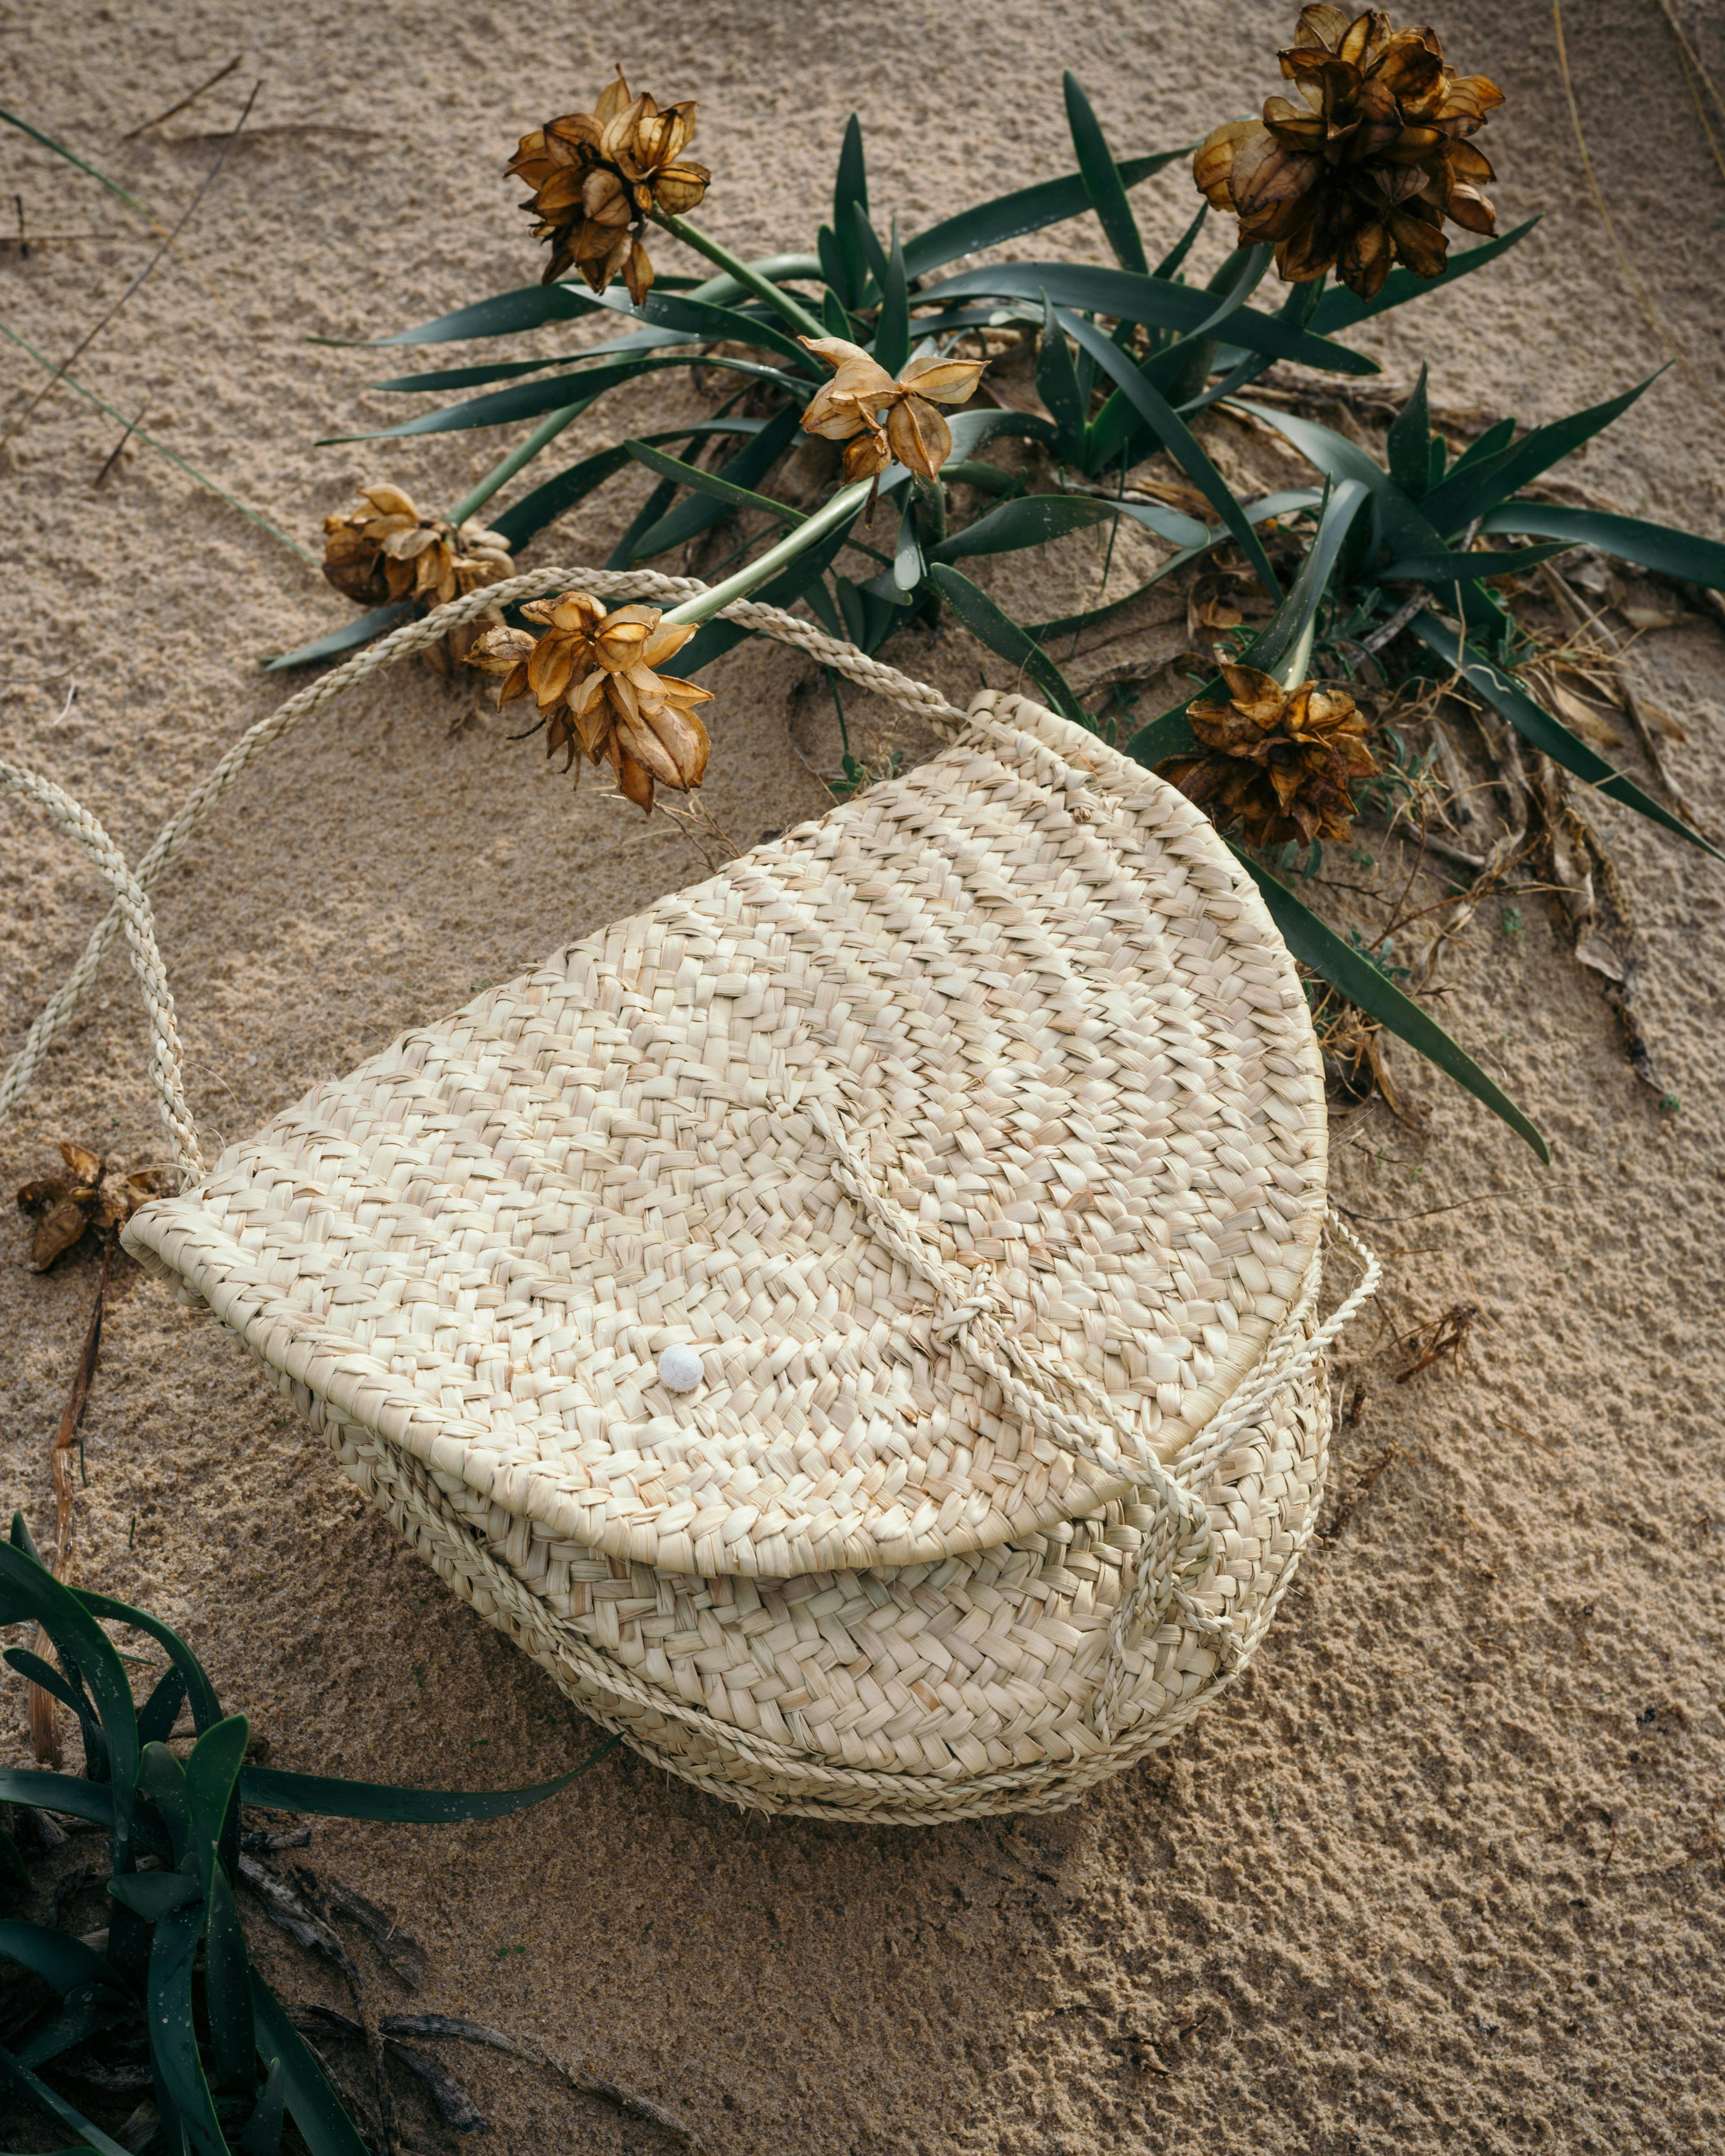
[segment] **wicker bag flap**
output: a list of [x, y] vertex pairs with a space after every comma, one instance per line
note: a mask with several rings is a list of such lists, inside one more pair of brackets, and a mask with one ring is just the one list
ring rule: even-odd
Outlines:
[[[681, 1573], [786, 1575], [924, 1562], [1005, 1542], [1091, 1511], [1130, 1486], [1123, 1455], [1170, 1460], [1254, 1369], [1314, 1260], [1325, 1196], [1322, 1078], [1300, 987], [1260, 901], [1205, 819], [1163, 783], [1031, 703], [985, 695], [963, 739], [916, 771], [742, 858], [711, 880], [587, 939], [314, 1093], [219, 1160], [198, 1191], [148, 1206], [128, 1227], [126, 1245], [332, 1411], [419, 1457], [449, 1490], [469, 1489], [584, 1548]], [[1010, 1371], [970, 1343], [981, 1311], [1014, 1367], [1105, 1393], [1120, 1440], [1086, 1460], [1027, 1419]], [[662, 1383], [657, 1358], [674, 1342], [697, 1351], [703, 1382], [680, 1394]]]

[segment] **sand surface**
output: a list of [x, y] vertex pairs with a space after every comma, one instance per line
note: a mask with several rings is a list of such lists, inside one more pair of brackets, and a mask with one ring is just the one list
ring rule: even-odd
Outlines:
[[[1644, 1022], [1681, 1111], [1662, 1115], [1537, 896], [1488, 906], [1448, 967], [1447, 1019], [1553, 1134], [1552, 1169], [1406, 1055], [1397, 1065], [1430, 1122], [1416, 1137], [1377, 1108], [1336, 1116], [1337, 1191], [1389, 1257], [1382, 1306], [1355, 1337], [1327, 1525], [1253, 1672], [1173, 1751], [1058, 1818], [895, 1832], [745, 1819], [619, 1753], [575, 1791], [510, 1823], [454, 1830], [321, 1828], [309, 1861], [398, 1913], [432, 1963], [416, 2004], [512, 2029], [672, 2109], [720, 2156], [892, 2152], [1714, 2150], [1725, 2140], [1720, 1435], [1725, 873], [1605, 808], [1642, 939]], [[352, 479], [381, 470], [448, 501], [500, 453], [491, 434], [378, 452], [312, 440], [395, 417], [367, 357], [300, 340], [382, 332], [532, 276], [538, 264], [499, 168], [519, 129], [586, 100], [618, 57], [662, 96], [700, 95], [711, 228], [747, 249], [807, 244], [847, 110], [866, 121], [876, 213], [915, 228], [984, 194], [1067, 170], [1058, 69], [1078, 67], [1122, 151], [1178, 143], [1264, 94], [1291, 5], [796, 7], [746, 0], [603, 11], [145, 0], [141, 5], [3, 11], [5, 100], [177, 214], [261, 73], [254, 118], [182, 244], [76, 370], [108, 400], [307, 544]], [[451, 733], [471, 700], [402, 669], [338, 706], [238, 790], [157, 899], [207, 1150], [250, 1132], [306, 1086], [700, 870], [680, 843], [587, 788], [577, 801], [495, 717]], [[549, 1682], [403, 1553], [227, 1338], [130, 1271], [118, 1285], [89, 1420], [81, 1574], [180, 1625], [283, 1764], [375, 1777], [502, 1784], [552, 1774], [593, 1740]], [[120, 428], [60, 391], [4, 454], [8, 511], [0, 748], [67, 784], [135, 857], [223, 746], [279, 699], [254, 661], [344, 618], [316, 572], [146, 449], [94, 483]], [[1439, 19], [1453, 54], [1509, 91], [1491, 135], [1504, 221], [1547, 213], [1512, 262], [1358, 337], [1404, 385], [1429, 352], [1436, 402], [1546, 418], [1620, 389], [1664, 357], [1584, 190], [1543, 0], [1450, 0]], [[1623, 507], [1720, 531], [1725, 195], [1656, 6], [1568, 9], [1576, 85], [1619, 230], [1708, 390], [1674, 368], [1572, 475]], [[0, 202], [21, 192], [31, 228], [105, 236], [0, 258], [0, 318], [59, 359], [146, 259], [121, 208], [10, 131], [0, 136]], [[816, 812], [836, 744], [800, 659], [751, 646], [719, 667], [711, 806], [741, 844]], [[44, 1171], [61, 1135], [135, 1159], [160, 1155], [133, 987], [117, 961], [0, 1143], [0, 1185]], [[0, 1225], [0, 1495], [48, 1525], [47, 1451], [83, 1327], [94, 1261], [30, 1276], [21, 1227]], [[90, 876], [37, 819], [0, 811], [0, 1044], [9, 1055], [100, 911]], [[670, 2150], [671, 2137], [491, 2054], [455, 2057], [509, 2152]], [[1672, 762], [1698, 814], [1725, 823], [1725, 637], [1701, 621], [1647, 638], [1635, 665], [1689, 733]], [[1479, 1306], [1467, 1361], [1396, 1384], [1393, 1341], [1458, 1301]], [[535, 545], [531, 561], [602, 562], [644, 489], [617, 486]], [[975, 682], [978, 653], [954, 629], [891, 654], [955, 693]], [[1095, 572], [1083, 550], [1014, 567], [1045, 613]], [[130, 145], [121, 136], [241, 50], [244, 65], [187, 116]], [[260, 1922], [259, 1948], [291, 1998], [340, 1997]], [[1170, 239], [1190, 213], [1178, 171], [1139, 192], [1147, 228]], [[1686, 15], [1719, 75], [1725, 17], [1712, 0]], [[0, 1751], [24, 1758], [22, 1686], [8, 1680]], [[574, 447], [614, 439], [642, 399], [593, 414]], [[8, 413], [42, 376], [3, 346]], [[1076, 662], [1086, 683], [1173, 629]], [[445, 2145], [411, 2100], [407, 2142]]]

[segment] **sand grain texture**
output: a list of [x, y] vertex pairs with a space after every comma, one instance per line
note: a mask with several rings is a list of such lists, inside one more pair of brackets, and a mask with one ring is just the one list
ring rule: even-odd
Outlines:
[[[1453, 1091], [1399, 1060], [1430, 1130], [1337, 1117], [1338, 1194], [1392, 1257], [1384, 1306], [1351, 1348], [1368, 1399], [1341, 1437], [1331, 1520], [1254, 1672], [1173, 1752], [1059, 1818], [902, 1832], [745, 1820], [620, 1753], [571, 1795], [509, 1823], [448, 1831], [321, 1827], [310, 1860], [401, 1915], [433, 1969], [414, 2005], [516, 2029], [687, 2118], [716, 2156], [1143, 2151], [1712, 2150], [1722, 2143], [1722, 873], [1604, 809], [1640, 916], [1645, 1024], [1682, 1111], [1662, 1118], [1536, 898], [1513, 935], [1493, 904], [1453, 962], [1446, 1019], [1553, 1133], [1550, 1173]], [[144, 5], [10, 11], [0, 23], [7, 100], [177, 214], [261, 73], [254, 119], [182, 246], [80, 362], [90, 386], [308, 543], [349, 480], [380, 470], [447, 501], [499, 454], [495, 437], [317, 450], [316, 436], [398, 417], [367, 357], [300, 339], [380, 333], [535, 274], [501, 165], [517, 130], [589, 95], [617, 57], [662, 95], [701, 95], [711, 228], [748, 249], [804, 244], [851, 105], [868, 126], [875, 212], [909, 228], [1067, 167], [1057, 74], [1076, 64], [1122, 151], [1179, 142], [1266, 92], [1292, 6], [898, 8], [644, 5], [602, 18], [480, 6]], [[249, 1132], [314, 1081], [700, 870], [676, 839], [558, 783], [495, 717], [451, 736], [463, 701], [405, 669], [367, 685], [253, 775], [199, 838], [158, 902], [207, 1149]], [[81, 1573], [180, 1625], [284, 1764], [382, 1778], [511, 1783], [552, 1774], [592, 1738], [547, 1681], [403, 1553], [228, 1340], [132, 1274], [119, 1283], [89, 1416]], [[145, 450], [90, 487], [120, 429], [59, 392], [5, 454], [9, 531], [0, 747], [69, 786], [134, 857], [225, 744], [278, 699], [254, 661], [342, 618], [316, 574]], [[1584, 194], [1540, 0], [1453, 0], [1439, 22], [1455, 54], [1510, 92], [1491, 134], [1505, 220], [1548, 213], [1512, 263], [1360, 336], [1404, 384], [1429, 351], [1436, 402], [1548, 417], [1620, 389], [1663, 356]], [[1713, 400], [1674, 371], [1572, 473], [1624, 507], [1720, 532], [1722, 184], [1653, 3], [1569, 9], [1576, 80], [1615, 216]], [[121, 207], [8, 131], [0, 173], [37, 229], [96, 228], [109, 240], [0, 256], [0, 317], [59, 358], [145, 259]], [[742, 844], [819, 811], [820, 791], [787, 744], [830, 758], [829, 722], [795, 654], [752, 646], [719, 667], [711, 806]], [[43, 1172], [57, 1137], [157, 1156], [136, 997], [117, 962], [0, 1143], [0, 1183]], [[0, 1228], [0, 1495], [48, 1520], [47, 1448], [81, 1335], [94, 1261], [30, 1276], [20, 1227]], [[41, 824], [7, 808], [0, 852], [0, 1029], [8, 1053], [80, 949], [100, 904], [83, 865]], [[659, 2151], [670, 2138], [485, 2052], [452, 2055], [493, 2120], [475, 2148]], [[1646, 639], [1640, 678], [1689, 730], [1671, 759], [1697, 812], [1725, 823], [1725, 639], [1702, 622]], [[1387, 1343], [1458, 1301], [1481, 1306], [1468, 1361], [1395, 1385]], [[603, 561], [644, 489], [591, 501], [527, 558]], [[889, 655], [962, 695], [978, 657], [955, 629]], [[247, 64], [187, 115], [128, 146], [119, 136], [244, 49]], [[1190, 213], [1178, 174], [1140, 192], [1148, 228], [1171, 239]], [[1013, 566], [1054, 609], [1082, 554]], [[258, 1928], [290, 1997], [333, 1994]], [[645, 400], [601, 407], [571, 451], [614, 439]], [[1721, 76], [1725, 18], [1712, 0], [1685, 15]], [[42, 378], [12, 346], [0, 358], [8, 413]], [[0, 1747], [24, 1758], [22, 1686], [0, 1707]]]

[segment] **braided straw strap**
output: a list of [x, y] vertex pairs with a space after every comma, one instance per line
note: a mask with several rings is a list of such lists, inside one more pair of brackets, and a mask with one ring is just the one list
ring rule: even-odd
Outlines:
[[[288, 700], [236, 740], [157, 836], [135, 870], [134, 888], [140, 897], [153, 890], [208, 818], [262, 752], [285, 740], [351, 687], [440, 641], [449, 629], [499, 608], [575, 587], [606, 600], [643, 594], [672, 603], [701, 594], [707, 588], [701, 582], [648, 572], [551, 567], [533, 571], [457, 598], [367, 646]], [[793, 645], [947, 734], [965, 725], [965, 717], [935, 690], [782, 609], [745, 598], [724, 608], [721, 618]], [[91, 988], [115, 935], [128, 922], [119, 897], [92, 934], [71, 973], [40, 1013], [0, 1083], [0, 1122], [5, 1120], [27, 1091], [52, 1045]], [[46, 804], [47, 793], [67, 800], [50, 782], [19, 773], [12, 787]], [[180, 1135], [170, 1119], [177, 1158], [187, 1164]], [[69, 803], [77, 818], [87, 813]]]

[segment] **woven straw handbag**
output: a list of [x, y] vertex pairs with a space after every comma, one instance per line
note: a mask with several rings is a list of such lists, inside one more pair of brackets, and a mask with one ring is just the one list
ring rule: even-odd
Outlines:
[[151, 1014], [155, 1079], [184, 1165], [182, 1188], [133, 1218], [126, 1249], [242, 1340], [357, 1483], [453, 1589], [536, 1661], [585, 1712], [669, 1770], [742, 1805], [905, 1823], [1060, 1806], [1168, 1739], [1246, 1666], [1313, 1531], [1330, 1429], [1322, 1350], [1376, 1279], [1368, 1253], [1358, 1287], [1326, 1323], [1317, 1318], [1327, 1158], [1322, 1070], [1300, 983], [1254, 887], [1205, 819], [1156, 777], [1023, 696], [983, 692], [966, 712], [802, 621], [747, 602], [729, 611], [909, 706], [949, 739], [931, 762], [742, 856], [706, 882], [585, 939], [308, 1096], [205, 1171], [178, 1079], [178, 1047], [146, 890], [259, 748], [479, 606], [579, 584], [604, 597], [698, 591], [684, 580], [547, 570], [441, 610], [326, 676], [239, 743], [133, 875], [89, 816], [29, 773], [8, 778], [80, 838], [116, 893], [116, 907], [14, 1066], [0, 1110], [20, 1091], [119, 928], [129, 937]]

